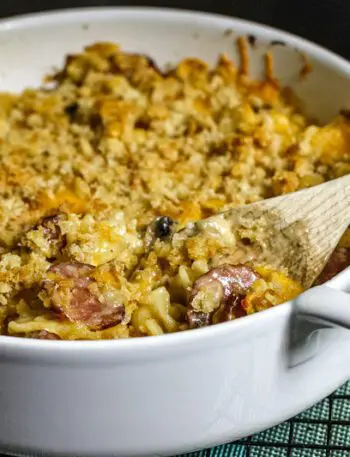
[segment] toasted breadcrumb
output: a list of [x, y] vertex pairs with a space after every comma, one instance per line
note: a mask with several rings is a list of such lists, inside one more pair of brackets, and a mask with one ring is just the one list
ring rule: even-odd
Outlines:
[[[350, 172], [350, 119], [342, 114], [325, 126], [311, 124], [272, 76], [272, 59], [267, 57], [268, 77], [260, 82], [248, 77], [248, 60], [244, 40], [239, 43], [244, 58], [240, 69], [225, 55], [220, 56], [213, 69], [199, 59], [188, 58], [163, 74], [149, 57], [124, 52], [114, 43], [96, 43], [85, 48], [83, 52], [68, 56], [62, 69], [50, 78], [53, 88], [26, 89], [20, 94], [0, 93], [0, 322], [3, 334], [54, 339], [85, 339], [120, 338], [183, 330], [187, 328], [186, 313], [188, 292], [199, 275], [208, 272], [208, 259], [215, 257], [220, 244], [215, 237], [190, 239], [184, 244], [175, 238], [173, 246], [157, 241], [154, 252], [146, 256], [145, 230], [156, 217], [167, 216], [175, 220], [179, 229], [189, 222], [210, 216], [226, 209], [315, 185]], [[280, 272], [273, 275], [269, 269], [261, 269], [259, 280], [240, 307], [242, 315], [281, 303], [301, 290]], [[114, 300], [123, 311], [121, 322], [106, 323], [101, 316], [98, 328], [88, 327], [86, 316], [72, 309], [65, 315], [57, 302], [57, 293], [68, 299], [64, 309], [75, 306], [79, 298], [93, 314], [102, 306], [112, 306]], [[48, 273], [56, 264], [73, 264], [72, 271], [63, 270], [62, 277]], [[76, 276], [81, 264], [86, 265], [87, 277]], [[346, 235], [341, 244], [348, 245]]]

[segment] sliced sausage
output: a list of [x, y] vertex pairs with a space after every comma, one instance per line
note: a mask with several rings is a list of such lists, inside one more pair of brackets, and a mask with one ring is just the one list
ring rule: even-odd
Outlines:
[[98, 289], [98, 285], [92, 274], [95, 268], [91, 265], [75, 262], [66, 262], [50, 267], [49, 272], [57, 276], [52, 279], [44, 281], [44, 289], [49, 300], [53, 308], [70, 320], [87, 326], [92, 330], [99, 330], [111, 327], [121, 323], [125, 315], [125, 309], [122, 303], [113, 303], [106, 297], [100, 294]]
[[27, 336], [30, 338], [38, 339], [53, 340], [60, 340], [61, 338], [57, 335], [51, 332], [49, 332], [45, 330], [43, 330], [39, 331], [32, 332]]
[[246, 314], [242, 306], [242, 302], [246, 296], [242, 295], [236, 295], [231, 298], [232, 299], [227, 302], [223, 308], [220, 321], [221, 320], [222, 322], [232, 320], [233, 318], [242, 317]]
[[59, 216], [57, 215], [53, 215], [55, 216], [49, 216], [43, 219], [40, 224], [43, 228], [44, 232], [47, 236], [47, 238], [51, 240], [55, 240], [59, 239], [61, 232], [60, 228], [58, 224], [59, 220]]
[[331, 279], [350, 265], [350, 249], [346, 248], [336, 248], [330, 257], [327, 263], [322, 272], [316, 281], [315, 285], [319, 285], [325, 283]]
[[[223, 320], [231, 320], [234, 316], [234, 311], [246, 294], [247, 291], [259, 276], [251, 267], [244, 265], [237, 265], [223, 264], [211, 270], [197, 279], [194, 284], [189, 297], [189, 304], [187, 316], [190, 327], [206, 326], [210, 322], [213, 312], [221, 306], [223, 308], [221, 314]], [[211, 299], [214, 300], [213, 307], [209, 310], [205, 309], [205, 304], [198, 303], [199, 293], [207, 291], [211, 295]], [[205, 319], [202, 313], [206, 314]]]
[[202, 327], [207, 326], [210, 324], [210, 313], [198, 312], [194, 311], [193, 309], [189, 309], [187, 313], [187, 317], [190, 328], [198, 328]]
[[224, 299], [227, 299], [233, 295], [244, 294], [247, 290], [254, 282], [258, 277], [257, 273], [251, 268], [245, 265], [237, 265], [223, 264], [211, 270], [197, 279], [194, 284], [191, 294], [190, 302], [202, 288], [214, 282], [221, 285], [223, 292]]
[[42, 227], [45, 237], [49, 242], [53, 244], [59, 249], [63, 248], [67, 245], [66, 235], [63, 235], [59, 226], [59, 222], [63, 216], [58, 214], [56, 215], [48, 216], [42, 219], [39, 223], [35, 228], [36, 229]]
[[76, 262], [64, 262], [59, 264], [54, 265], [49, 268], [48, 272], [53, 273], [64, 278], [71, 278], [77, 281], [78, 285], [81, 282], [78, 280], [82, 280], [82, 284], [85, 284], [86, 280], [92, 279], [89, 277], [95, 269], [93, 265]]

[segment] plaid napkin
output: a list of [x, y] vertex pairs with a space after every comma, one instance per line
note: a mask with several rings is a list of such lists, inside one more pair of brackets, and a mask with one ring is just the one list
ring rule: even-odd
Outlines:
[[187, 454], [181, 457], [350, 457], [350, 380], [335, 393], [312, 408], [296, 417], [267, 431], [258, 434], [234, 444], [229, 444], [194, 453]]

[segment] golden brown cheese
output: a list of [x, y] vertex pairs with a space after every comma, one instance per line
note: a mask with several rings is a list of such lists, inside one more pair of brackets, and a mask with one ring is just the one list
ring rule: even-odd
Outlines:
[[[3, 334], [55, 339], [97, 339], [159, 334], [188, 328], [188, 303], [190, 291], [197, 279], [218, 265], [223, 251], [234, 263], [245, 259], [235, 249], [235, 239], [222, 227], [212, 225], [203, 233], [184, 242], [176, 236], [171, 244], [158, 240], [149, 254], [144, 236], [145, 228], [157, 217], [167, 216], [177, 221], [176, 231], [189, 223], [235, 206], [312, 186], [350, 172], [349, 142], [350, 122], [345, 112], [326, 126], [314, 125], [300, 112], [288, 90], [280, 87], [273, 77], [271, 57], [266, 60], [269, 72], [265, 81], [254, 81], [249, 78], [247, 58], [239, 68], [224, 54], [213, 68], [196, 58], [185, 59], [170, 71], [162, 73], [151, 59], [144, 56], [124, 52], [114, 43], [95, 43], [79, 54], [67, 56], [64, 68], [48, 80], [52, 86], [25, 90], [18, 95], [0, 94], [0, 321]], [[78, 315], [70, 309], [65, 314], [52, 297], [43, 293], [50, 268], [67, 263], [83, 263], [94, 272], [75, 286], [66, 278], [59, 283], [68, 306], [76, 304], [75, 295], [79, 293], [86, 313], [97, 312], [101, 303], [110, 305], [111, 297], [117, 297], [123, 309], [121, 322], [108, 328], [92, 329], [85, 325], [93, 317], [86, 315], [78, 321], [68, 317]], [[293, 298], [301, 289], [281, 272], [273, 272], [265, 264], [244, 299], [237, 299], [237, 312], [222, 310], [210, 318], [212, 323], [257, 311]], [[340, 243], [345, 250], [350, 247], [346, 233]], [[244, 41], [240, 40], [242, 56], [246, 56]]]

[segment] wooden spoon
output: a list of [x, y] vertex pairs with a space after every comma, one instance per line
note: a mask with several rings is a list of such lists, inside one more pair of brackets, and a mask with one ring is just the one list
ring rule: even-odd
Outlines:
[[290, 276], [306, 288], [310, 287], [321, 272], [345, 231], [350, 224], [350, 174], [317, 186], [281, 196], [234, 208], [201, 221], [197, 221], [192, 227], [183, 229], [185, 236], [193, 236], [193, 228], [211, 219], [224, 219], [230, 224], [233, 231], [238, 228], [247, 230], [255, 234], [259, 246], [258, 263], [284, 269]]

